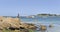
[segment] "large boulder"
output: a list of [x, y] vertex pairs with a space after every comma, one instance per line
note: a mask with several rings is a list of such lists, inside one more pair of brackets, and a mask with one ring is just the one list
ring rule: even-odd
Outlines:
[[9, 18], [5, 19], [5, 22], [9, 23], [11, 27], [15, 27], [19, 28], [20, 27], [20, 23], [19, 18]]
[[15, 27], [19, 28], [20, 26], [20, 22], [19, 18], [15, 18], [7, 17], [9, 18], [1, 17], [0, 18], [0, 26], [4, 28], [11, 27]]
[[47, 27], [44, 25], [40, 25], [40, 30], [47, 30]]

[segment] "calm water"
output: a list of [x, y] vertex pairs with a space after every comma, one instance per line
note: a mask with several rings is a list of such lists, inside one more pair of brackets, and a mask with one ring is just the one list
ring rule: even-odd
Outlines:
[[[33, 23], [37, 25], [38, 25], [42, 24], [47, 26], [47, 30], [45, 31], [34, 31], [37, 32], [60, 32], [60, 17], [39, 17], [31, 18], [21, 17], [20, 20], [21, 18], [22, 22], [29, 23]], [[55, 27], [51, 28], [48, 27], [50, 23], [51, 24]]]
[[35, 23], [35, 22], [38, 23], [50, 24], [51, 23], [56, 24], [60, 24], [60, 17], [39, 17], [31, 18], [21, 17], [20, 19], [24, 22]]

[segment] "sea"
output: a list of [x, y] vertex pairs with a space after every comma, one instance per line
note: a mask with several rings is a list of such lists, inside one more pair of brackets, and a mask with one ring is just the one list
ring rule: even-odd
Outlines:
[[[20, 20], [25, 23], [32, 23], [34, 24], [39, 28], [33, 32], [60, 32], [60, 16], [50, 16], [48, 17], [38, 17], [30, 18], [24, 17], [20, 17]], [[39, 30], [40, 28], [39, 29], [40, 25], [44, 25], [48, 28], [47, 29], [46, 31], [41, 31]], [[54, 26], [51, 28], [48, 26], [50, 25]]]

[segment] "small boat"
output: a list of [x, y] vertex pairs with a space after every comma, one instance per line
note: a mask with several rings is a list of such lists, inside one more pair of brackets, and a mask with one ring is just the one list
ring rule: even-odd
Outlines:
[[27, 16], [27, 18], [35, 18], [35, 16]]

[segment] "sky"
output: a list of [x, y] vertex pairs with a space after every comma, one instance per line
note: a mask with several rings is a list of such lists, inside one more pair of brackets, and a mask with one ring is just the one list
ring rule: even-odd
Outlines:
[[18, 12], [20, 15], [21, 16], [26, 16], [30, 15], [43, 14], [41, 13], [45, 14], [43, 13], [48, 14], [60, 14], [60, 0], [0, 0], [0, 16], [17, 16]]

